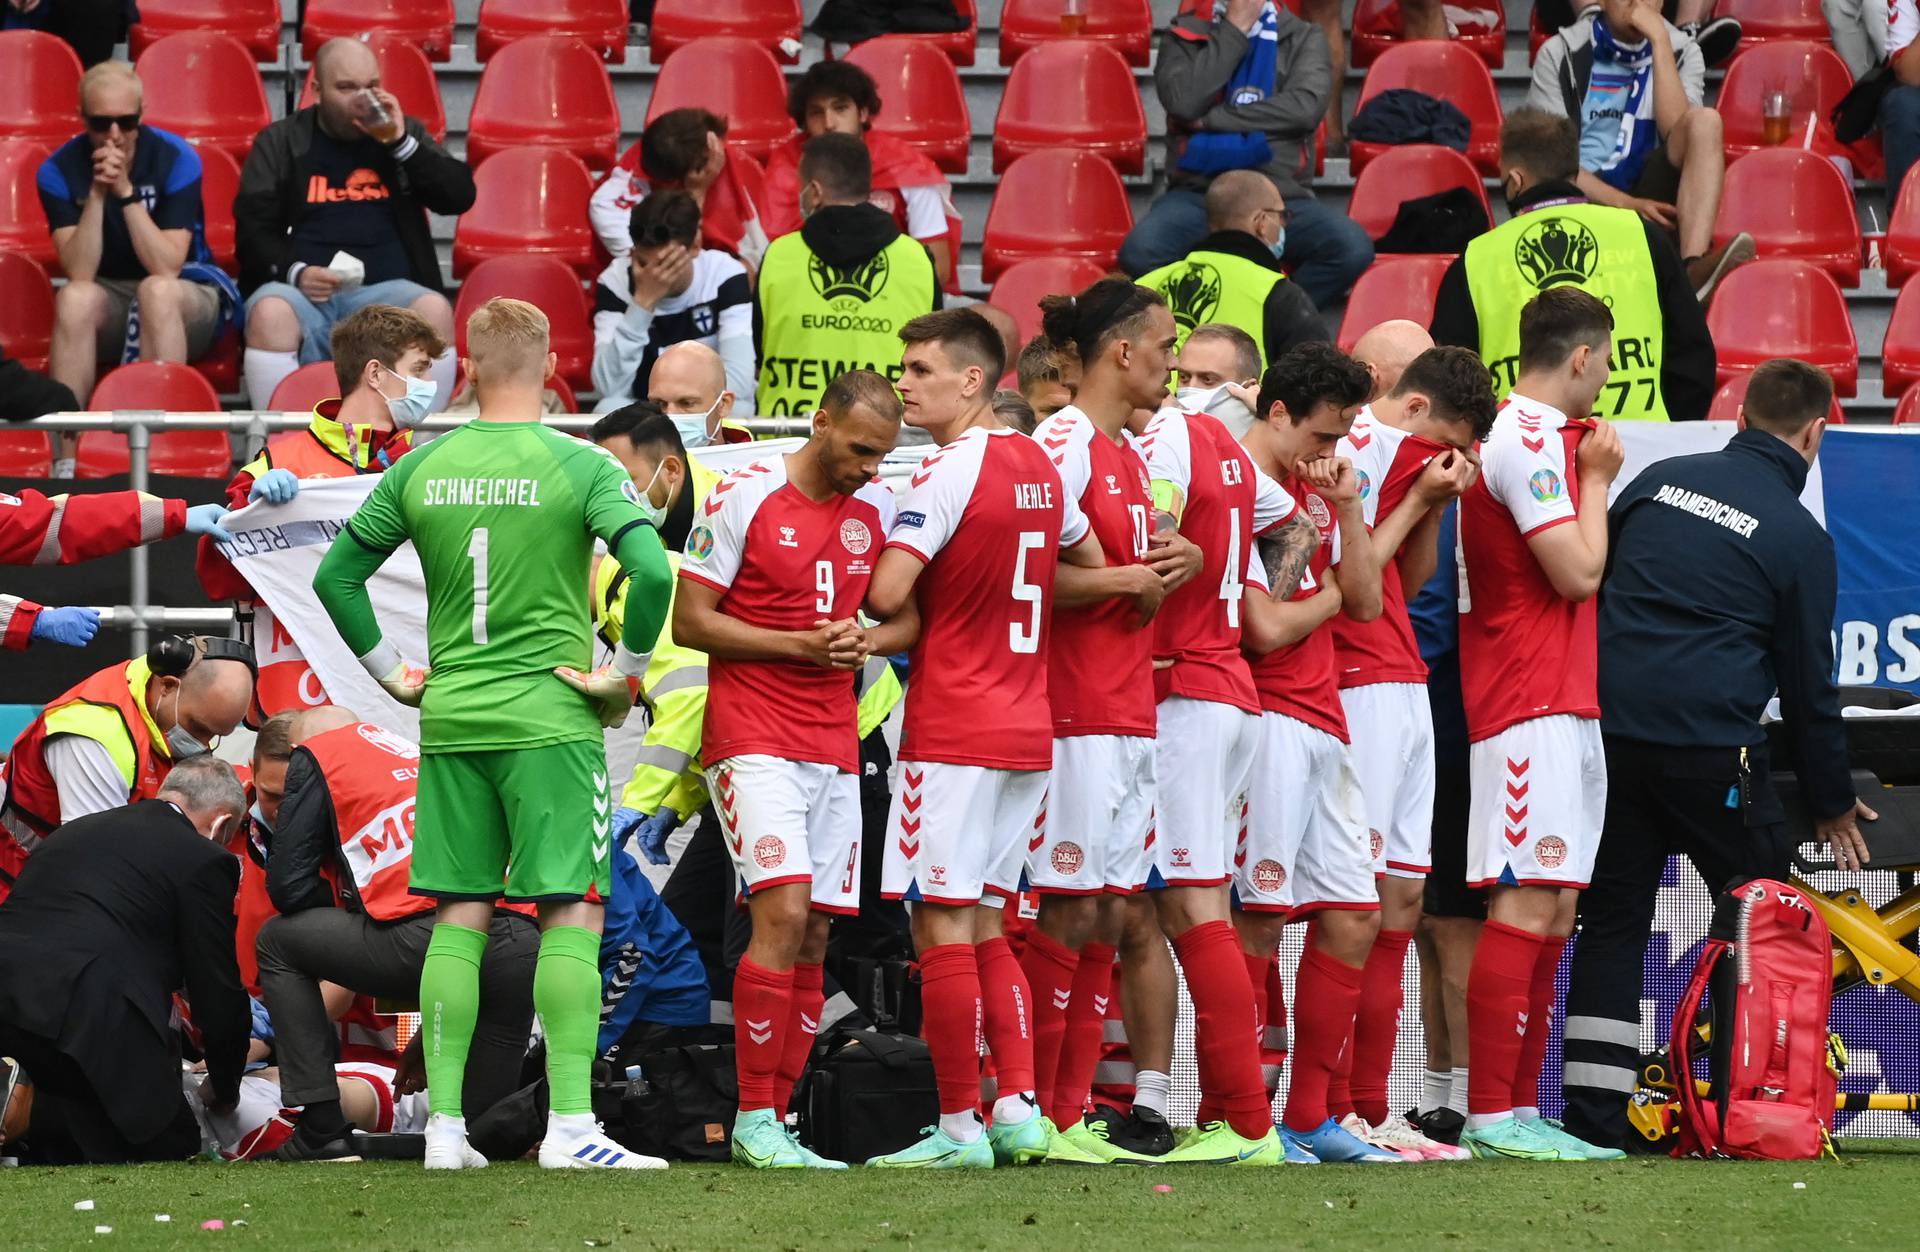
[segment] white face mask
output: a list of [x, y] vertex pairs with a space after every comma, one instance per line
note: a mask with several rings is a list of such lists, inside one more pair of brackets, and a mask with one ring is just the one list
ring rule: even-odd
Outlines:
[[718, 398], [701, 414], [668, 414], [676, 426], [684, 447], [690, 449], [709, 445], [713, 442], [709, 436], [709, 421], [720, 404], [722, 398]]
[[640, 489], [639, 494], [638, 506], [646, 516], [647, 520], [657, 531], [661, 529], [667, 517], [671, 504], [671, 496], [669, 492], [669, 501], [656, 506], [652, 501], [651, 490], [659, 480], [665, 464], [661, 462], [645, 486]]
[[1215, 389], [1187, 386], [1177, 389], [1175, 401], [1184, 411], [1208, 414], [1221, 421], [1236, 438], [1244, 436], [1254, 420], [1253, 412], [1223, 384]]
[[170, 758], [176, 763], [211, 751], [210, 747], [199, 740], [179, 725], [179, 689], [176, 688], [174, 725], [166, 731], [165, 736]]
[[410, 430], [419, 426], [429, 413], [438, 393], [438, 383], [433, 380], [395, 374], [405, 385], [405, 394], [396, 398], [383, 396], [396, 427], [402, 430]]

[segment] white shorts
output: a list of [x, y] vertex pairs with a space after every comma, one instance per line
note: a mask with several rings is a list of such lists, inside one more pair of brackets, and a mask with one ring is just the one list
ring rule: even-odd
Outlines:
[[1028, 879], [1031, 887], [1044, 894], [1086, 895], [1107, 891], [1128, 894], [1145, 886], [1156, 799], [1155, 740], [1136, 736], [1088, 735], [1054, 738], [1053, 765], [1042, 823], [1028, 843]]
[[1155, 741], [1156, 773], [1158, 781], [1150, 886], [1220, 886], [1231, 879], [1229, 859], [1238, 837], [1243, 797], [1252, 768], [1259, 732], [1259, 716], [1225, 703], [1170, 696], [1159, 704], [1158, 735]]
[[1424, 683], [1374, 683], [1342, 690], [1341, 697], [1351, 737], [1351, 757], [1360, 781], [1375, 873], [1416, 879], [1426, 877], [1431, 867], [1431, 833], [1435, 783], [1434, 737], [1428, 693]]
[[892, 802], [883, 865], [882, 895], [890, 899], [924, 900], [943, 905], [976, 905], [989, 893], [1003, 898], [1017, 895], [1026, 861], [1028, 837], [1035, 832], [1047, 794], [1048, 770], [1021, 771], [939, 762], [902, 761]]
[[1529, 719], [1470, 746], [1471, 794], [1467, 841], [1466, 880], [1474, 889], [1497, 885], [1585, 887], [1589, 883], [1603, 826], [1608, 782], [1599, 720], [1564, 714]]
[[1298, 917], [1328, 908], [1371, 910], [1379, 907], [1359, 786], [1347, 745], [1328, 732], [1281, 713], [1267, 712], [1260, 719], [1259, 743], [1249, 789], [1247, 821], [1235, 857], [1234, 880], [1238, 906], [1248, 912], [1286, 912]]
[[860, 889], [862, 819], [856, 775], [824, 763], [793, 761], [761, 754], [745, 754], [720, 761], [705, 772], [726, 846], [744, 894], [787, 883], [810, 882], [813, 908], [823, 912], [857, 915]]

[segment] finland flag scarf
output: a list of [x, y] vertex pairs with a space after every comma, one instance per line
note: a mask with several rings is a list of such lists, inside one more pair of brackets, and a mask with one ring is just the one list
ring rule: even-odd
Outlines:
[[[1258, 21], [1249, 36], [1249, 48], [1222, 91], [1222, 103], [1230, 107], [1248, 105], [1267, 98], [1274, 90], [1277, 70], [1278, 16], [1274, 3], [1270, 0], [1263, 5]], [[1209, 176], [1230, 170], [1264, 167], [1274, 159], [1271, 146], [1264, 133], [1202, 131], [1191, 136], [1177, 161], [1179, 170]], [[1212, 19], [1216, 24], [1225, 18], [1225, 0], [1215, 0]]]

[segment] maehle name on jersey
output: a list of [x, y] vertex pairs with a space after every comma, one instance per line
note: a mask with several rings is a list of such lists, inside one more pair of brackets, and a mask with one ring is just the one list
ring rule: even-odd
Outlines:
[[1033, 510], [1051, 510], [1054, 506], [1050, 483], [1013, 483], [1014, 501], [1016, 509]]
[[478, 507], [539, 507], [541, 503], [538, 497], [539, 480], [533, 478], [442, 477], [428, 479], [423, 485], [422, 504], [429, 506], [440, 505]]

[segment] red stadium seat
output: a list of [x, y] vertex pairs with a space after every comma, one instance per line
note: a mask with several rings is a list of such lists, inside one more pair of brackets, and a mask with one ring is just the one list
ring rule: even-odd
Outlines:
[[490, 155], [511, 147], [540, 146], [570, 151], [596, 172], [605, 172], [615, 161], [621, 120], [610, 79], [598, 55], [582, 41], [569, 37], [538, 36], [517, 40], [501, 49], [485, 67], [472, 105], [468, 138], [468, 161], [477, 168]]
[[60, 265], [37, 189], [37, 171], [50, 153], [47, 146], [32, 140], [0, 138], [0, 249], [18, 252], [32, 259], [50, 273], [60, 273]]
[[[1751, 372], [1744, 372], [1734, 376], [1718, 388], [1712, 402], [1707, 416], [1710, 421], [1735, 421], [1752, 377]], [[1845, 418], [1837, 394], [1831, 405], [1828, 422], [1833, 425], [1845, 424]]]
[[1732, 270], [1715, 291], [1706, 321], [1717, 350], [1721, 382], [1775, 357], [1797, 357], [1827, 370], [1833, 376], [1839, 396], [1852, 397], [1857, 391], [1859, 352], [1843, 293], [1828, 272], [1798, 259], [1765, 259]]
[[993, 285], [988, 300], [1016, 319], [1022, 344], [1040, 332], [1041, 314], [1037, 301], [1048, 295], [1077, 293], [1105, 275], [1108, 267], [1084, 258], [1046, 258], [1020, 261], [1008, 267]]
[[559, 398], [566, 413], [576, 415], [581, 411], [575, 390], [557, 371], [555, 376], [547, 380], [545, 388]]
[[648, 34], [650, 55], [655, 65], [664, 65], [675, 51], [701, 40], [714, 37], [735, 37], [758, 43], [783, 61], [791, 64], [798, 58], [781, 47], [789, 39], [797, 46], [802, 34], [803, 15], [800, 0], [657, 0]]
[[[190, 366], [170, 363], [140, 362], [115, 368], [98, 382], [87, 405], [90, 410], [160, 410], [168, 412], [219, 412], [219, 398], [212, 385]], [[148, 465], [153, 474], [224, 479], [231, 472], [232, 456], [227, 434], [223, 430], [158, 432], [153, 436]], [[87, 432], [78, 440], [76, 476], [82, 478], [111, 477], [129, 472], [126, 436], [112, 432]]]
[[[0, 477], [45, 478], [50, 477], [52, 465], [52, 447], [48, 435], [39, 431], [17, 430], [0, 430]], [[15, 415], [0, 413], [0, 419]]]
[[250, 51], [230, 36], [217, 32], [181, 32], [158, 40], [139, 57], [135, 67], [145, 89], [144, 122], [175, 132], [198, 145], [222, 148], [242, 165], [257, 134], [272, 121], [260, 74]]
[[1794, 147], [1755, 151], [1729, 164], [1714, 233], [1716, 243], [1728, 240], [1741, 230], [1753, 234], [1761, 257], [1798, 257], [1825, 268], [1842, 286], [1858, 286], [1863, 243], [1850, 181], [1826, 157]]
[[[398, 100], [404, 113], [420, 122], [437, 141], [444, 143], [447, 132], [446, 112], [433, 66], [418, 44], [394, 32], [378, 31], [363, 38], [374, 51], [380, 68], [381, 85]], [[312, 70], [310, 66], [297, 107], [303, 109], [315, 103], [317, 97]]]
[[1546, 28], [1543, 23], [1541, 7], [1536, 4], [1529, 7], [1528, 38], [1529, 66], [1536, 60], [1540, 49], [1556, 32]]
[[978, 15], [975, 0], [955, 0], [954, 7], [957, 14], [967, 21], [966, 29], [956, 32], [916, 33], [882, 37], [903, 39], [929, 44], [943, 53], [955, 66], [970, 67], [975, 64], [978, 26]]
[[[1403, 41], [1399, 0], [1359, 0], [1349, 27], [1351, 34], [1349, 47], [1350, 65], [1358, 69], [1371, 65], [1385, 50]], [[1494, 15], [1490, 30], [1465, 32], [1455, 36], [1454, 41], [1471, 50], [1491, 68], [1496, 70], [1504, 67], [1506, 16], [1501, 0], [1484, 0], [1473, 7], [1475, 12], [1490, 12]]]
[[272, 411], [297, 413], [310, 412], [321, 401], [338, 397], [340, 392], [334, 364], [330, 361], [320, 361], [301, 366], [282, 380], [275, 388], [266, 408]]
[[[0, 251], [0, 346], [7, 356], [38, 372], [46, 372], [54, 317], [53, 289], [45, 271], [30, 257], [10, 251]], [[1, 421], [10, 415], [0, 414]]]
[[476, 171], [476, 204], [457, 222], [452, 259], [453, 277], [462, 278], [478, 263], [494, 255], [550, 255], [568, 265], [583, 278], [591, 278], [600, 266], [588, 209], [594, 179], [575, 156], [552, 148], [515, 148], [499, 154]]
[[1063, 149], [1051, 149], [1022, 156], [1007, 169], [996, 188], [985, 225], [982, 256], [982, 278], [990, 283], [1016, 261], [1039, 258], [1082, 258], [1109, 269], [1115, 261], [1119, 246], [1134, 223], [1125, 187], [1110, 162], [1086, 153]]
[[277, 62], [280, 52], [281, 6], [279, 0], [139, 0], [139, 19], [128, 31], [129, 54], [136, 59], [157, 40], [171, 34], [183, 32], [214, 32], [227, 34], [244, 44], [257, 62]]
[[[1467, 155], [1484, 175], [1496, 176], [1502, 114], [1494, 81], [1485, 64], [1469, 50], [1453, 42], [1417, 41], [1387, 48], [1368, 73], [1355, 107], [1356, 113], [1374, 97], [1391, 88], [1409, 88], [1450, 101], [1468, 116], [1471, 126]], [[1353, 141], [1350, 146], [1351, 166], [1356, 175], [1390, 145]]]
[[1438, 145], [1414, 144], [1388, 148], [1368, 166], [1355, 181], [1349, 208], [1350, 217], [1376, 240], [1390, 231], [1402, 202], [1463, 186], [1474, 194], [1492, 223], [1491, 210], [1483, 180], [1471, 162], [1457, 151]]
[[362, 37], [372, 34], [389, 35], [417, 45], [435, 63], [449, 60], [455, 22], [453, 0], [307, 0], [301, 32], [302, 55], [310, 61], [321, 44], [333, 37]]
[[885, 36], [857, 45], [845, 59], [868, 73], [875, 81], [883, 107], [872, 123], [874, 131], [890, 134], [916, 147], [950, 175], [967, 172], [972, 124], [961, 81], [952, 61], [929, 41], [901, 36]]
[[536, 303], [550, 318], [550, 347], [559, 358], [558, 373], [576, 388], [588, 387], [594, 346], [589, 309], [583, 285], [573, 272], [559, 261], [547, 256], [501, 256], [488, 259], [476, 266], [460, 287], [454, 315], [460, 356], [466, 355], [465, 328], [470, 315], [488, 300], [500, 295]]
[[1714, 17], [1732, 16], [1742, 23], [1741, 51], [1766, 42], [1784, 40], [1805, 40], [1823, 43], [1831, 43], [1831, 30], [1823, 15], [1820, 0], [1716, 0], [1713, 10]]
[[1897, 426], [1913, 424], [1920, 424], [1920, 388], [1909, 388], [1901, 397], [1894, 414], [1893, 424]]
[[239, 185], [240, 171], [232, 157], [218, 147], [198, 148], [203, 170], [201, 194], [205, 239], [216, 264], [230, 273], [237, 273], [236, 228], [233, 208]]
[[1381, 257], [1359, 278], [1350, 294], [1336, 343], [1344, 350], [1350, 350], [1363, 334], [1383, 321], [1406, 318], [1424, 326], [1431, 324], [1437, 289], [1452, 258], [1444, 256], [1414, 255]]
[[1825, 120], [1836, 103], [1850, 90], [1854, 81], [1845, 63], [1828, 45], [1802, 40], [1787, 40], [1762, 44], [1740, 53], [1728, 66], [1715, 106], [1722, 118], [1728, 160], [1768, 146], [1763, 137], [1763, 98], [1769, 91], [1786, 90], [1791, 108], [1787, 142], [1797, 147], [1802, 142], [1810, 114]]
[[578, 37], [610, 63], [625, 63], [629, 11], [624, 0], [482, 0], [475, 35], [475, 57], [482, 62], [489, 60], [500, 48], [511, 41], [535, 35]]
[[1140, 174], [1144, 168], [1147, 140], [1146, 119], [1132, 70], [1112, 47], [1086, 40], [1058, 40], [1041, 45], [1014, 65], [1002, 95], [994, 128], [992, 167], [997, 174], [1021, 155], [1051, 147], [1071, 148], [1107, 158], [1124, 174]]
[[77, 113], [77, 94], [82, 68], [78, 58], [66, 43], [52, 34], [34, 30], [11, 30], [0, 32], [0, 131], [10, 138], [31, 140], [55, 146], [73, 137], [82, 128]]
[[1902, 289], [1897, 299], [1885, 334], [1882, 355], [1883, 394], [1888, 398], [1896, 398], [1905, 394], [1920, 377], [1920, 285]]
[[240, 391], [240, 368], [243, 346], [239, 330], [235, 328], [225, 332], [206, 355], [190, 363], [193, 368], [205, 378], [218, 394], [232, 394]]
[[651, 125], [661, 114], [684, 107], [701, 107], [729, 119], [727, 144], [763, 163], [771, 150], [794, 134], [795, 127], [786, 109], [786, 81], [778, 63], [762, 44], [745, 39], [722, 36], [701, 41], [661, 68], [649, 101], [645, 124]]
[[[1043, 43], [1060, 38], [1087, 38], [1111, 44], [1131, 65], [1143, 67], [1149, 64], [1153, 19], [1148, 0], [1004, 0], [1000, 22], [999, 61], [1002, 66], [1013, 66], [1022, 55]], [[1081, 29], [1069, 30], [1063, 18], [1069, 2], [1076, 3], [1081, 15]]]
[[1891, 286], [1902, 286], [1920, 267], [1920, 180], [1908, 179], [1903, 182], [1891, 214], [1882, 251], [1887, 283]]

